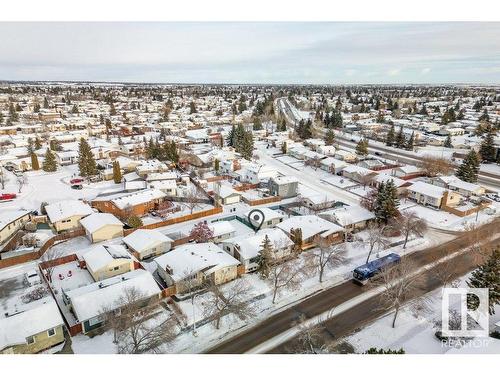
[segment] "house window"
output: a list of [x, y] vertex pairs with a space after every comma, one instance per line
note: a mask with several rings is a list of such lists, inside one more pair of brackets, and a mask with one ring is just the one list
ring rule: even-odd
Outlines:
[[119, 270], [119, 268], [121, 267], [117, 266], [113, 268], [114, 271]]
[[51, 337], [55, 335], [56, 333], [56, 332], [55, 328], [52, 328], [47, 331], [48, 337]]
[[27, 344], [30, 345], [34, 344], [36, 341], [34, 336], [30, 336], [26, 338]]

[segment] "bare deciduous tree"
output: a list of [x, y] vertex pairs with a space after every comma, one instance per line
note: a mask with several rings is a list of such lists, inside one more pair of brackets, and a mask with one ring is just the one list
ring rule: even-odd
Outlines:
[[203, 296], [204, 316], [212, 318], [216, 329], [219, 329], [222, 317], [229, 314], [236, 316], [242, 320], [244, 320], [253, 316], [254, 311], [248, 300], [249, 298], [250, 287], [246, 282], [239, 278], [226, 288], [222, 289], [221, 286], [217, 285], [211, 280], [208, 284], [208, 292]]
[[49, 281], [51, 281], [55, 265], [53, 261], [57, 259], [62, 257], [64, 255], [64, 251], [62, 249], [55, 247], [49, 249], [41, 256], [40, 261], [43, 262], [47, 262], [44, 270]]
[[392, 222], [391, 227], [397, 230], [401, 231], [405, 238], [404, 241], [403, 249], [405, 249], [407, 244], [408, 238], [411, 235], [415, 235], [422, 236], [428, 227], [426, 221], [418, 216], [415, 212], [411, 211], [411, 212], [406, 211], [401, 213], [401, 214], [397, 219]]
[[103, 307], [101, 311], [101, 317], [103, 318], [105, 325], [113, 330], [115, 342], [118, 348], [118, 353], [125, 354], [156, 353], [164, 352], [162, 347], [169, 344], [175, 338], [176, 330], [176, 322], [172, 316], [165, 317], [161, 315], [165, 311], [159, 311], [159, 300], [155, 298], [147, 298], [144, 293], [134, 287], [124, 289], [122, 295], [111, 305]]
[[193, 186], [186, 192], [185, 197], [186, 201], [185, 204], [188, 208], [190, 210], [190, 214], [192, 214], [195, 208], [199, 207], [201, 204], [200, 205], [200, 200], [204, 198], [196, 186]]
[[2, 167], [0, 167], [0, 184], [3, 190], [4, 188], [5, 190], [5, 186], [9, 180], [9, 178], [7, 174], [4, 171]]
[[290, 290], [294, 290], [298, 288], [303, 278], [303, 269], [297, 262], [291, 261], [286, 262], [277, 263], [272, 266], [269, 271], [269, 275], [267, 281], [272, 286], [273, 290], [273, 296], [272, 303], [275, 303], [277, 296], [281, 290], [285, 289]]
[[367, 233], [367, 241], [369, 245], [369, 252], [366, 261], [367, 264], [374, 249], [378, 252], [384, 249], [389, 245], [390, 241], [386, 239], [383, 235], [384, 227], [372, 221], [368, 226], [366, 233]]
[[333, 245], [329, 244], [324, 241], [320, 241], [319, 246], [315, 249], [310, 251], [305, 255], [307, 267], [313, 271], [313, 273], [319, 275], [319, 282], [322, 283], [325, 270], [333, 268], [341, 264], [346, 258], [346, 252], [343, 244]]
[[[385, 269], [381, 271], [380, 276], [375, 282], [375, 284], [383, 289], [380, 296], [382, 304], [389, 309], [394, 310], [394, 317], [392, 323], [392, 327], [395, 328], [396, 320], [402, 306], [406, 303], [413, 292], [415, 292], [422, 280], [422, 273], [416, 272], [417, 266], [409, 260], [402, 258], [399, 264]], [[418, 302], [415, 299], [413, 303]]]
[[18, 193], [21, 193], [24, 186], [28, 184], [28, 178], [27, 176], [23, 174], [23, 175], [17, 177], [16, 181], [18, 188]]
[[434, 177], [438, 175], [448, 175], [452, 173], [454, 168], [452, 163], [448, 159], [437, 157], [428, 156], [422, 158], [421, 167], [425, 174], [430, 177]]

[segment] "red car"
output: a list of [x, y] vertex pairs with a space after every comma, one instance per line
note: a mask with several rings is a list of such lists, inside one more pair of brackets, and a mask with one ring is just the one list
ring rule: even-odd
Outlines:
[[69, 183], [74, 184], [80, 184], [84, 182], [85, 181], [81, 178], [75, 178], [69, 181], [71, 182]]
[[3, 193], [5, 194], [0, 194], [0, 201], [5, 200], [9, 200], [14, 199], [16, 198], [16, 194], [10, 193]]

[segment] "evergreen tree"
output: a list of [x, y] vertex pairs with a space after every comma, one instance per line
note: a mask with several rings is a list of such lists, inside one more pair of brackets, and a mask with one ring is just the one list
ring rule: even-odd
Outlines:
[[43, 105], [44, 109], [48, 109], [49, 108], [49, 104], [48, 99], [47, 97], [44, 97], [44, 100]]
[[34, 151], [34, 146], [32, 138], [28, 138], [27, 143], [27, 147], [28, 155], [31, 155]]
[[287, 145], [286, 141], [284, 141], [281, 146], [281, 152], [284, 154], [288, 153], [287, 152]]
[[364, 157], [367, 155], [368, 155], [368, 141], [363, 139], [361, 139], [356, 146], [356, 147], [355, 151], [357, 155]]
[[479, 153], [481, 157], [482, 160], [488, 162], [494, 162], [495, 160], [496, 155], [496, 151], [494, 143], [494, 133], [490, 130], [484, 137], [481, 143]]
[[266, 279], [268, 278], [271, 268], [273, 260], [273, 246], [267, 234], [266, 234], [264, 239], [260, 247], [261, 249], [259, 252], [259, 258], [258, 263], [259, 267], [258, 271], [262, 279]]
[[386, 224], [392, 219], [399, 216], [398, 205], [399, 207], [399, 201], [396, 187], [395, 186], [393, 180], [389, 180], [388, 182], [384, 183], [382, 182], [379, 187], [374, 207], [374, 211], [375, 215], [379, 221]]
[[19, 118], [17, 111], [16, 111], [14, 106], [13, 103], [10, 103], [9, 110], [9, 120], [12, 122], [16, 122], [20, 119]]
[[453, 146], [452, 142], [451, 137], [449, 134], [446, 138], [444, 143], [443, 146], [447, 148], [453, 148]]
[[0, 125], [3, 123], [4, 119], [3, 113], [0, 111]]
[[193, 114], [197, 112], [196, 106], [194, 101], [191, 101], [190, 104], [190, 114]]
[[55, 172], [57, 169], [57, 165], [55, 157], [53, 153], [50, 149], [47, 149], [42, 166], [43, 170], [46, 172]]
[[38, 150], [42, 148], [42, 144], [40, 139], [37, 136], [35, 139], [34, 146], [35, 150]]
[[263, 129], [262, 123], [259, 117], [255, 117], [253, 123], [253, 130], [258, 131]]
[[254, 143], [253, 140], [253, 136], [251, 132], [245, 132], [243, 136], [243, 141], [242, 139], [241, 145], [237, 150], [241, 155], [244, 159], [250, 160], [253, 154]]
[[32, 169], [35, 170], [39, 170], [40, 168], [38, 158], [36, 154], [37, 153], [32, 152], [31, 155], [31, 159]]
[[76, 104], [74, 105], [73, 106], [71, 112], [73, 114], [78, 114], [79, 112], [78, 106]]
[[122, 177], [122, 175], [120, 165], [118, 161], [114, 161], [113, 164], [113, 179], [115, 183], [116, 184], [117, 184], [121, 183]]
[[466, 156], [461, 164], [458, 168], [456, 174], [457, 177], [464, 181], [472, 183], [476, 183], [479, 170], [480, 163], [478, 155], [475, 150], [471, 150]]
[[[473, 272], [467, 284], [471, 288], [489, 288], [489, 312], [492, 316], [495, 312], [495, 305], [500, 304], [500, 247], [497, 247], [489, 257], [484, 264], [483, 264]], [[477, 308], [478, 300], [469, 297], [467, 301], [470, 309], [474, 309]]]
[[110, 108], [109, 115], [111, 116], [115, 116], [117, 113], [115, 107], [113, 103], [110, 104]]
[[235, 130], [235, 126], [236, 125], [232, 124], [231, 130], [230, 130], [226, 139], [226, 142], [229, 147], [234, 147]]
[[85, 139], [81, 137], [79, 145], [78, 164], [81, 177], [88, 177], [93, 176], [97, 174], [97, 165], [89, 145]]
[[328, 129], [325, 135], [325, 144], [328, 145], [333, 145], [335, 140], [335, 134], [332, 129]]
[[404, 148], [405, 144], [405, 137], [404, 135], [403, 126], [400, 126], [399, 131], [396, 137], [396, 146], [399, 148]]
[[287, 129], [286, 124], [286, 120], [283, 118], [279, 123], [278, 121], [277, 127], [277, 131], [279, 132], [286, 131]]
[[216, 173], [218, 173], [220, 169], [220, 163], [219, 159], [215, 159], [214, 162], [214, 169]]
[[395, 132], [394, 125], [391, 125], [391, 127], [388, 132], [386, 138], [386, 145], [389, 146], [393, 146], [395, 141]]
[[415, 140], [414, 137], [415, 137], [414, 132], [412, 132], [410, 137], [406, 145], [406, 149], [409, 150], [413, 151], [414, 147]]

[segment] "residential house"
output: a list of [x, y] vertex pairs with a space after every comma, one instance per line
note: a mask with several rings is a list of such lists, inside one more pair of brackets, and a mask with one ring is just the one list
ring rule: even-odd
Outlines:
[[244, 217], [245, 219], [250, 220], [251, 224], [256, 228], [260, 226], [260, 229], [270, 228], [274, 228], [275, 226], [283, 221], [285, 216], [276, 210], [271, 209], [267, 207], [261, 207], [257, 208], [260, 212], [256, 218], [252, 217], [248, 217], [252, 210], [245, 212]]
[[104, 321], [103, 310], [115, 310], [120, 308], [122, 304], [120, 297], [124, 296], [127, 290], [134, 289], [144, 297], [144, 301], [157, 300], [161, 299], [161, 290], [151, 274], [143, 269], [138, 269], [133, 271], [116, 276], [74, 289], [67, 291], [62, 290], [64, 303], [71, 309], [77, 320], [82, 326], [82, 332], [87, 333], [97, 328], [101, 327]]
[[99, 281], [131, 271], [134, 269], [134, 261], [123, 245], [98, 245], [83, 254], [82, 257], [85, 263], [87, 269], [95, 281]]
[[64, 342], [64, 322], [56, 303], [50, 295], [39, 300], [26, 304], [22, 304], [23, 309], [5, 313], [0, 319], [0, 354], [34, 354], [54, 347]]
[[375, 220], [375, 215], [371, 212], [360, 206], [355, 205], [351, 206], [344, 206], [340, 207], [330, 210], [324, 211], [318, 214], [318, 216], [325, 219], [333, 222], [343, 227], [346, 232], [354, 232], [366, 228], [369, 222]]
[[172, 246], [173, 240], [159, 231], [158, 230], [140, 229], [135, 230], [135, 231], [123, 238], [123, 241], [132, 252], [137, 259], [142, 260], [163, 254], [170, 250]]
[[409, 198], [414, 200], [418, 203], [427, 206], [438, 209], [444, 205], [449, 206], [455, 206], [459, 204], [461, 199], [460, 195], [439, 186], [432, 185], [421, 181], [417, 181], [407, 188], [409, 194]]
[[200, 243], [196, 244], [188, 244], [180, 246], [154, 259], [157, 265], [158, 273], [168, 286], [176, 286], [176, 293], [181, 294], [189, 291], [189, 288], [200, 287], [205, 281], [209, 280], [218, 285], [234, 280], [237, 276], [237, 268], [240, 262], [213, 243]]
[[59, 201], [45, 206], [45, 210], [50, 222], [54, 227], [58, 233], [75, 229], [80, 228], [80, 220], [85, 217], [94, 213], [91, 207], [87, 204], [79, 200], [65, 200], [63, 201]]
[[123, 223], [113, 215], [109, 213], [94, 213], [80, 220], [80, 223], [85, 230], [87, 236], [92, 243], [108, 240], [114, 238], [123, 236]]
[[291, 217], [278, 224], [277, 227], [286, 233], [292, 239], [292, 230], [297, 229], [301, 229], [303, 246], [311, 246], [321, 241], [325, 241], [331, 243], [341, 242], [343, 239], [343, 235], [344, 229], [338, 225], [314, 215], [306, 215], [302, 216], [297, 216]]
[[30, 222], [32, 212], [24, 210], [15, 210], [11, 211], [3, 210], [0, 213], [0, 244], [2, 244], [6, 241], [19, 230], [23, 228], [25, 223]]
[[298, 190], [298, 179], [294, 177], [290, 176], [278, 176], [269, 180], [268, 185], [269, 190], [271, 195], [278, 196], [282, 198], [291, 198], [297, 196]]
[[246, 234], [231, 238], [222, 242], [223, 249], [237, 259], [244, 267], [247, 273], [255, 271], [259, 268], [260, 253], [264, 239], [267, 236], [272, 246], [274, 260], [279, 260], [290, 255], [293, 243], [289, 238], [282, 230], [275, 228], [265, 228], [256, 233]]

